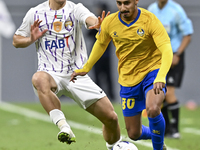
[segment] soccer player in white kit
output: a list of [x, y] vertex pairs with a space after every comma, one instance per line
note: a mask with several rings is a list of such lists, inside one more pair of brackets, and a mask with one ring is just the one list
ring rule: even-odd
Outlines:
[[70, 1], [64, 0], [48, 0], [29, 10], [25, 16], [22, 23], [13, 36], [13, 45], [17, 48], [21, 48], [26, 47], [35, 42], [37, 54], [38, 54], [38, 69], [32, 78], [32, 82], [35, 92], [44, 108], [49, 115], [54, 124], [56, 124], [60, 130], [58, 134], [58, 140], [71, 144], [71, 142], [75, 142], [75, 136], [66, 120], [65, 116], [61, 110], [61, 104], [59, 98], [60, 96], [64, 95], [73, 99], [81, 107], [99, 119], [103, 124], [103, 135], [108, 149], [112, 148], [114, 144], [120, 140], [120, 130], [117, 116], [111, 103], [102, 89], [95, 84], [90, 78], [89, 76], [79, 76], [75, 82], [70, 82], [70, 76], [76, 68], [77, 69], [82, 68], [87, 60], [87, 52], [81, 28], [83, 24], [87, 28], [98, 28], [105, 16], [105, 12], [102, 13], [102, 18], [98, 17], [98, 18], [80, 3], [76, 4]]

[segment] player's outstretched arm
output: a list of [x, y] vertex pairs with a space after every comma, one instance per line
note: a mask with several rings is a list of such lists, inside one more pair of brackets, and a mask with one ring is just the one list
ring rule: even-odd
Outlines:
[[79, 76], [83, 76], [85, 75], [91, 70], [94, 65], [101, 57], [105, 51], [109, 43], [103, 44], [101, 43], [97, 40], [94, 45], [88, 60], [87, 61], [84, 65], [82, 69], [78, 69], [76, 70], [72, 73], [70, 81], [75, 82], [76, 78], [76, 76], [81, 75]]
[[35, 42], [35, 41], [44, 35], [48, 30], [49, 29], [46, 29], [42, 31], [39, 30], [39, 26], [42, 21], [37, 20], [35, 21], [34, 21], [33, 25], [31, 25], [30, 33], [30, 37], [24, 37], [20, 35], [16, 35], [16, 33], [13, 37], [13, 45], [17, 48], [23, 48], [28, 46]]

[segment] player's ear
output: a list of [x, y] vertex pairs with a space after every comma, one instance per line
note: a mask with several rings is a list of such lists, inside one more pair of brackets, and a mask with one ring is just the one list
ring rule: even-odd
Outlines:
[[135, 0], [135, 1], [136, 6], [139, 2], [139, 0]]

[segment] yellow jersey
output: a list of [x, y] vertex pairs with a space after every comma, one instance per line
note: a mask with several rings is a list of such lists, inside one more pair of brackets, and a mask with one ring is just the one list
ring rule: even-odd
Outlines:
[[161, 64], [161, 52], [157, 49], [164, 44], [170, 43], [170, 39], [165, 29], [162, 24], [154, 14], [142, 8], [138, 8], [138, 14], [135, 20], [131, 22], [127, 22], [123, 21], [120, 17], [120, 13], [119, 11], [108, 16], [104, 20], [101, 25], [99, 32], [96, 36], [97, 40], [101, 43], [108, 43], [112, 40], [116, 48], [116, 54], [118, 58], [118, 69], [119, 77], [118, 81], [122, 86], [126, 86], [128, 87], [136, 85], [141, 82], [148, 73], [156, 69], [159, 69]]

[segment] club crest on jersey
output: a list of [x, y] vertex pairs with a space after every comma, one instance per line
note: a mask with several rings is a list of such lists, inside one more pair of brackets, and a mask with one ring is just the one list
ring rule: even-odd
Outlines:
[[58, 21], [53, 23], [53, 27], [56, 32], [60, 32], [62, 29], [62, 22]]
[[137, 31], [137, 34], [142, 37], [144, 35], [145, 31], [140, 27]]
[[118, 36], [116, 31], [113, 32], [113, 37], [118, 37]]
[[72, 21], [68, 21], [66, 20], [64, 24], [66, 29], [67, 27], [68, 29], [68, 26], [72, 27], [73, 23]]

